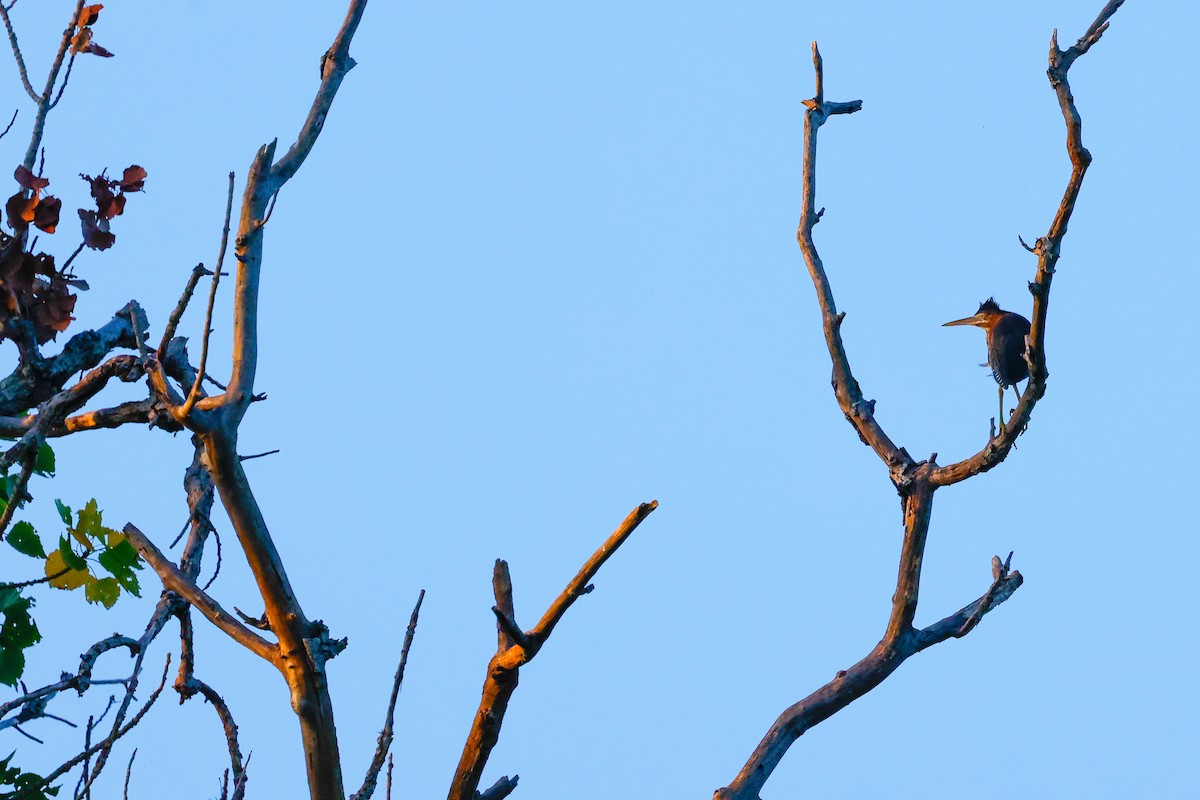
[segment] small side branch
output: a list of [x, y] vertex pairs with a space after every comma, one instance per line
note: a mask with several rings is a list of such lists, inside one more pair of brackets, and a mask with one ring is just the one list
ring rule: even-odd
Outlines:
[[216, 626], [240, 644], [274, 665], [279, 662], [279, 648], [256, 634], [227, 612], [212, 598], [204, 592], [157, 548], [149, 538], [130, 522], [122, 529], [128, 539], [160, 578], [165, 589], [177, 593], [193, 606]]
[[213, 274], [202, 263], [196, 265], [193, 269], [177, 304], [170, 315], [164, 333], [157, 351], [157, 356], [159, 360], [165, 359], [169, 343], [173, 339], [198, 283], [203, 276]]
[[866, 400], [857, 381], [853, 375], [840, 330], [846, 314], [838, 312], [829, 280], [813, 239], [813, 229], [825, 211], [815, 204], [817, 131], [831, 116], [861, 111], [862, 101], [837, 102], [827, 101], [824, 96], [823, 63], [817, 44], [813, 41], [812, 54], [815, 77], [815, 96], [802, 102], [806, 108], [804, 128], [804, 153], [802, 178], [801, 217], [797, 232], [797, 238], [821, 308], [825, 338], [833, 366], [833, 386], [839, 406], [864, 443], [871, 447], [888, 467], [894, 483], [901, 487], [906, 480], [906, 474], [916, 465], [907, 453], [893, 443], [874, 416], [874, 401]]
[[1009, 599], [1012, 595], [1023, 583], [1023, 577], [1019, 571], [1010, 571], [1011, 553], [1003, 563], [997, 555], [992, 558], [993, 583], [985, 594], [953, 614], [917, 632], [916, 637], [916, 648], [918, 652], [950, 638], [960, 638], [968, 634], [975, 628], [985, 615]]
[[351, 796], [350, 800], [369, 800], [376, 789], [378, 777], [386, 758], [389, 759], [389, 782], [390, 780], [390, 757], [389, 753], [393, 738], [394, 713], [404, 674], [406, 664], [418, 621], [420, 608], [426, 592], [422, 589], [411, 615], [408, 627], [404, 638], [399, 663], [396, 671], [383, 729], [379, 736], [375, 753], [360, 790]]
[[517, 686], [520, 667], [533, 659], [569, 607], [581, 596], [591, 591], [590, 581], [602, 565], [628, 538], [644, 519], [657, 508], [657, 500], [636, 507], [590, 558], [550, 606], [535, 627], [527, 632], [522, 632], [516, 622], [512, 596], [512, 586], [506, 562], [497, 559], [492, 583], [497, 603], [492, 609], [497, 619], [498, 648], [488, 665], [482, 697], [449, 791], [448, 800], [474, 800], [478, 797], [501, 798], [507, 796], [517, 784], [517, 776], [503, 778], [482, 794], [478, 789], [483, 771], [491, 752], [497, 743], [508, 703]]
[[231, 171], [228, 175], [227, 200], [216, 268], [212, 275], [211, 287], [206, 310], [200, 359], [196, 377], [183, 407], [180, 412], [181, 422], [187, 418], [202, 395], [201, 384], [206, 373], [214, 307], [228, 242], [235, 184], [235, 173]]

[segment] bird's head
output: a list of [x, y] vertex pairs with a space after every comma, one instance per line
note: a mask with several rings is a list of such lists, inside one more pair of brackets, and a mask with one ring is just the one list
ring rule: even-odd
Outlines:
[[969, 317], [947, 322], [942, 326], [958, 326], [969, 325], [989, 329], [997, 323], [1005, 313], [991, 297], [981, 303], [977, 312]]

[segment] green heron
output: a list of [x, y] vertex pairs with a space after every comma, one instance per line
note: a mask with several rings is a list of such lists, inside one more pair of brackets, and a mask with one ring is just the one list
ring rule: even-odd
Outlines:
[[1028, 365], [1024, 357], [1026, 342], [1031, 326], [1026, 318], [1018, 314], [1002, 310], [992, 298], [987, 298], [973, 316], [945, 323], [944, 326], [971, 325], [985, 329], [988, 352], [987, 366], [991, 368], [993, 375], [999, 386], [1000, 414], [1000, 427], [1004, 429], [1003, 399], [1004, 389], [1012, 385], [1019, 401], [1020, 395], [1015, 384], [1029, 376]]

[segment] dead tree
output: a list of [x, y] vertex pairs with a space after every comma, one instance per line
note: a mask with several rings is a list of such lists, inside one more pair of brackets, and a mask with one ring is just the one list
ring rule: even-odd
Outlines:
[[1009, 423], [996, 432], [994, 419], [987, 443], [974, 455], [945, 467], [937, 464], [937, 452], [918, 462], [890, 439], [874, 416], [874, 401], [866, 399], [852, 372], [840, 331], [846, 313], [837, 311], [831, 285], [813, 239], [814, 228], [825, 211], [815, 205], [817, 131], [830, 117], [860, 111], [862, 101], [838, 102], [825, 99], [822, 60], [815, 41], [812, 50], [816, 92], [806, 105], [800, 223], [796, 235], [821, 308], [824, 334], [833, 366], [832, 384], [838, 405], [861, 439], [882, 460], [902, 501], [904, 531], [896, 589], [882, 639], [863, 659], [836, 674], [833, 680], [782, 712], [731, 783], [715, 792], [714, 800], [756, 800], [761, 789], [793, 743], [807, 731], [879, 685], [912, 655], [952, 638], [960, 638], [971, 632], [988, 613], [1007, 600], [1022, 584], [1022, 574], [1010, 568], [1011, 552], [1007, 558], [992, 557], [992, 582], [983, 595], [952, 614], [924, 628], [913, 627], [935, 491], [981, 474], [1000, 464], [1026, 430], [1037, 402], [1045, 395], [1047, 378], [1045, 338], [1050, 289], [1067, 227], [1092, 157], [1082, 144], [1080, 118], [1067, 78], [1069, 67], [1100, 39], [1123, 0], [1111, 0], [1075, 45], [1060, 49], [1056, 30], [1051, 39], [1047, 73], [1066, 122], [1068, 155], [1072, 165], [1071, 175], [1048, 233], [1026, 249], [1037, 257], [1036, 273], [1028, 287], [1033, 297], [1032, 327], [1025, 346], [1030, 378]]
[[[217, 691], [194, 674], [193, 610], [246, 649], [275, 667], [288, 687], [301, 738], [311, 798], [344, 800], [344, 779], [325, 665], [347, 646], [305, 610], [292, 585], [242, 462], [251, 456], [238, 454], [238, 431], [252, 404], [266, 398], [256, 393], [263, 244], [275, 200], [314, 148], [342, 81], [355, 64], [348, 51], [368, 3], [352, 0], [331, 46], [320, 58], [320, 84], [295, 142], [281, 154], [275, 141], [261, 147], [250, 163], [235, 224], [233, 215], [235, 175], [230, 172], [224, 223], [215, 267], [195, 266], [156, 346], [148, 342], [148, 317], [135, 301], [120, 310], [106, 326], [74, 335], [57, 356], [43, 357], [41, 347], [70, 325], [76, 297], [70, 290], [87, 288], [68, 268], [83, 248], [106, 249], [114, 243], [110, 222], [124, 210], [126, 197], [141, 189], [147, 172], [132, 166], [119, 179], [89, 178], [97, 209], [80, 209], [84, 241], [61, 266], [48, 254], [31, 252], [30, 227], [54, 234], [62, 202], [46, 193], [50, 182], [36, 164], [47, 116], [63, 95], [78, 55], [112, 56], [92, 38], [102, 6], [76, 1], [42, 92], [33, 88], [9, 13], [15, 3], [0, 4], [0, 10], [24, 88], [36, 107], [30, 142], [16, 176], [20, 188], [5, 208], [13, 234], [0, 237], [0, 269], [3, 335], [18, 345], [18, 369], [0, 383], [0, 433], [18, 440], [0, 459], [0, 467], [20, 466], [0, 522], [0, 540], [24, 498], [30, 477], [39, 473], [45, 439], [136, 423], [192, 435], [185, 485], [189, 513], [182, 556], [176, 561], [163, 552], [166, 535], [147, 535], [131, 522], [120, 533], [102, 526], [98, 511], [77, 525], [85, 551], [47, 556], [24, 529], [19, 546], [46, 558], [46, 578], [0, 584], [7, 600], [39, 582], [62, 588], [111, 586], [92, 572], [90, 560], [119, 566], [135, 593], [133, 547], [160, 579], [164, 591], [143, 633], [137, 637], [114, 635], [89, 647], [76, 671], [0, 705], [0, 729], [54, 716], [47, 707], [58, 694], [70, 690], [83, 694], [98, 684], [121, 684], [124, 696], [103, 731], [99, 719], [89, 721], [82, 750], [46, 775], [20, 775], [17, 797], [36, 797], [76, 767], [82, 767], [75, 798], [87, 797], [116, 743], [138, 724], [164, 689], [170, 658], [158, 687], [135, 712], [134, 703], [147, 647], [175, 619], [180, 627], [179, 666], [174, 688], [183, 701], [199, 694], [215, 708], [230, 754], [221, 796], [244, 797], [247, 769], [232, 712]], [[517, 681], [518, 668], [536, 655], [570, 606], [593, 588], [589, 580], [658, 504], [639, 504], [585, 564], [530, 631], [517, 627], [506, 562], [497, 561], [495, 582], [500, 647], [489, 665], [483, 698], [451, 787], [450, 798], [504, 797], [516, 786], [517, 776], [502, 778], [482, 794], [476, 791]], [[205, 547], [215, 533], [210, 517], [217, 497], [226, 511], [264, 603], [260, 616], [229, 612], [198, 580]], [[232, 232], [233, 344], [226, 384], [211, 378], [210, 334]], [[391, 745], [396, 703], [424, 592], [409, 623], [377, 747], [354, 800], [371, 798]], [[198, 363], [191, 363], [186, 339], [175, 335], [198, 284], [211, 276]], [[114, 379], [147, 384], [145, 400], [82, 411]], [[106, 653], [123, 648], [136, 657], [131, 672], [116, 680], [93, 679], [95, 664]], [[118, 547], [132, 561], [116, 562]], [[68, 559], [60, 571], [54, 557]]]
[[[77, 0], [41, 91], [32, 82], [10, 16], [11, 2], [0, 7], [22, 86], [35, 106], [29, 142], [16, 173], [18, 189], [4, 209], [13, 233], [0, 236], [0, 322], [19, 353], [18, 367], [0, 382], [0, 435], [17, 440], [0, 458], [0, 467], [18, 471], [4, 482], [0, 535], [45, 560], [45, 576], [0, 584], [3, 601], [16, 609], [22, 591], [43, 582], [60, 588], [87, 587], [90, 599], [108, 600], [115, 585], [137, 592], [135, 551], [164, 587], [145, 627], [137, 636], [112, 635], [87, 648], [75, 670], [0, 705], [0, 730], [54, 717], [49, 708], [57, 696], [105, 684], [123, 687], [112, 708], [88, 722], [81, 749], [46, 775], [22, 775], [15, 797], [35, 797], [78, 768], [75, 798], [87, 797], [118, 743], [145, 717], [165, 688], [172, 660], [168, 658], [155, 690], [136, 703], [147, 648], [171, 624], [179, 625], [178, 667], [173, 687], [182, 701], [200, 695], [214, 708], [230, 757], [221, 797], [243, 798], [249, 774], [233, 713], [217, 690], [195, 674], [193, 611], [281, 674], [299, 727], [311, 798], [343, 800], [347, 794], [325, 664], [347, 645], [304, 608], [293, 587], [242, 463], [249, 456], [238, 453], [239, 429], [251, 407], [266, 397], [256, 392], [263, 245], [275, 200], [313, 150], [342, 81], [355, 64], [348, 52], [367, 0], [349, 0], [347, 13], [329, 49], [320, 58], [320, 84], [294, 143], [281, 154], [275, 141], [261, 147], [251, 161], [235, 219], [235, 176], [230, 173], [223, 228], [214, 267], [195, 266], [160, 335], [151, 342], [149, 316], [135, 301], [118, 310], [105, 325], [72, 335], [56, 355], [44, 355], [41, 348], [69, 327], [81, 281], [70, 267], [83, 250], [113, 246], [112, 222], [146, 180], [146, 170], [133, 165], [118, 178], [88, 177], [96, 209], [80, 209], [83, 241], [63, 263], [34, 249], [33, 228], [53, 234], [61, 209], [38, 162], [47, 118], [64, 93], [78, 55], [110, 56], [92, 37], [101, 7]], [[964, 636], [1021, 585], [1021, 575], [994, 557], [992, 583], [983, 596], [928, 628], [913, 628], [921, 568], [935, 490], [990, 470], [1007, 456], [1046, 389], [1045, 325], [1050, 286], [1064, 234], [1090, 158], [1080, 139], [1079, 118], [1066, 80], [1068, 67], [1100, 38], [1121, 0], [1112, 1], [1080, 41], [1064, 51], [1052, 43], [1049, 73], [1067, 121], [1072, 176], [1050, 231], [1028, 249], [1037, 256], [1032, 330], [1026, 347], [1031, 379], [1011, 421], [974, 456], [944, 467], [931, 458], [917, 462], [886, 436], [851, 372], [840, 334], [842, 321], [811, 235], [822, 212], [815, 210], [816, 131], [830, 116], [858, 111], [861, 105], [824, 99], [821, 61], [814, 44], [816, 91], [806, 114], [800, 245], [817, 289], [839, 405], [862, 439], [880, 456], [903, 500], [905, 531], [896, 596], [883, 638], [871, 654], [783, 713], [733, 782], [715, 795], [726, 800], [754, 798], [793, 741], [810, 728], [879, 684], [908, 657], [943, 640]], [[164, 553], [169, 534], [143, 532], [132, 522], [121, 533], [104, 526], [97, 509], [59, 510], [76, 544], [46, 556], [34, 535], [13, 521], [32, 476], [46, 472], [45, 442], [54, 438], [134, 424], [190, 435], [184, 483], [188, 513], [178, 560]], [[531, 629], [519, 626], [507, 562], [496, 561], [493, 577], [498, 648], [487, 664], [482, 695], [449, 789], [450, 800], [506, 797], [517, 785], [516, 775], [479, 788], [523, 666], [535, 658], [571, 605], [590, 590], [598, 570], [658, 505], [653, 501], [637, 506], [591, 556]], [[217, 537], [210, 518], [219, 499], [256, 581], [263, 608], [257, 616], [226, 608], [200, 579], [203, 557]], [[367, 800], [375, 791], [392, 742], [395, 708], [424, 593], [413, 608], [376, 748], [354, 800]], [[233, 275], [233, 346], [225, 384], [215, 381], [210, 336], [220, 280]], [[211, 278], [198, 358], [194, 363], [184, 337], [176, 335], [194, 293], [203, 279]], [[145, 398], [108, 407], [97, 400], [112, 380], [145, 384]], [[119, 679], [95, 678], [97, 664], [114, 650], [133, 655], [133, 666]], [[94, 560], [114, 574], [109, 578], [92, 573]]]

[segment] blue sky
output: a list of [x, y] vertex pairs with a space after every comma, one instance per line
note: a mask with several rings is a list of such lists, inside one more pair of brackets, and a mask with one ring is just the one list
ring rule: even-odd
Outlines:
[[[863, 113], [834, 119], [821, 131], [817, 202], [828, 209], [815, 234], [841, 310], [854, 371], [892, 438], [920, 457], [961, 458], [983, 445], [996, 400], [980, 331], [940, 328], [989, 297], [1027, 315], [1034, 260], [1016, 243], [1045, 233], [1069, 173], [1062, 120], [1044, 73], [1050, 30], [1073, 42], [1100, 10], [1100, 0], [1005, 4], [777, 3], [372, 3], [351, 52], [356, 60], [313, 155], [282, 195], [266, 236], [259, 388], [269, 394], [242, 426], [243, 451], [283, 450], [247, 466], [306, 611], [351, 643], [330, 669], [347, 781], [355, 789], [373, 749], [408, 614], [420, 588], [429, 591], [398, 711], [395, 775], [405, 797], [436, 797], [447, 789], [495, 642], [489, 571], [498, 556], [512, 565], [518, 619], [529, 627], [591, 552], [638, 501], [661, 503], [575, 606], [522, 678], [483, 784], [520, 772], [519, 798], [706, 797], [730, 780], [778, 713], [866, 653], [883, 633], [901, 537], [898, 501], [883, 469], [836, 409], [813, 291], [796, 246], [803, 99], [812, 93], [809, 41], [820, 41], [830, 99], [863, 99]], [[1195, 788], [1194, 565], [1200, 557], [1194, 516], [1196, 212], [1194, 5], [1129, 2], [1071, 76], [1093, 162], [1064, 246], [1047, 329], [1049, 388], [1017, 450], [999, 470], [937, 494], [917, 623], [949, 614], [987, 589], [990, 556], [1012, 550], [1026, 586], [968, 637], [917, 655], [880, 688], [800, 739], [763, 792], [763, 799], [795, 797], [1178, 797]], [[240, 176], [260, 143], [294, 138], [343, 7], [215, 2], [198, 5], [107, 3], [95, 36], [116, 58], [81, 61], [47, 132], [46, 173], [69, 209], [87, 196], [77, 174], [144, 164], [148, 193], [131, 199], [111, 252], [81, 256], [78, 270], [94, 287], [77, 305], [78, 327], [100, 325], [131, 296], [139, 299], [159, 332], [193, 264], [215, 259], [228, 170]], [[110, 524], [131, 521], [165, 545], [183, 523], [187, 439], [131, 429], [61, 442], [58, 478], [34, 492], [76, 505], [97, 496]], [[230, 700], [251, 759], [251, 797], [299, 797], [305, 776], [285, 688], [272, 669], [202, 628], [197, 672]], [[142, 728], [130, 797], [213, 797], [223, 763], [220, 730], [210, 708], [167, 700]], [[55, 592], [38, 601], [44, 634], [28, 674], [51, 679], [95, 639], [143, 624], [155, 589], [107, 614]], [[70, 8], [25, 0], [12, 12], [34, 77], [42, 74]], [[225, 522], [226, 550], [214, 594], [228, 607], [259, 608]], [[0, 150], [19, 162], [31, 113], [11, 65], [0, 71], [0, 98], [23, 112]], [[227, 373], [229, 295], [223, 292], [214, 339], [216, 374]], [[59, 751], [12, 739], [31, 766]], [[28, 518], [50, 530], [55, 511], [42, 501]], [[92, 707], [63, 699], [60, 712], [81, 721]], [[64, 256], [75, 244], [66, 225], [53, 244]], [[196, 307], [183, 323], [194, 337], [203, 325]]]

